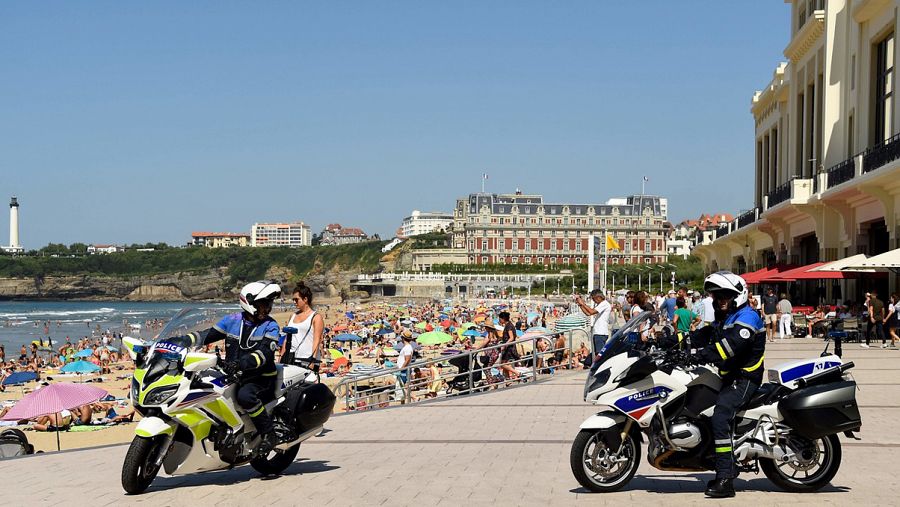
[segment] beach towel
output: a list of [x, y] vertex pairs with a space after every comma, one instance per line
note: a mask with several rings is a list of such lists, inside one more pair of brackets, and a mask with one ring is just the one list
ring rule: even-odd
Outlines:
[[69, 432], [90, 432], [102, 430], [107, 428], [109, 426], [101, 425], [79, 425], [77, 426], [73, 426], [68, 429]]

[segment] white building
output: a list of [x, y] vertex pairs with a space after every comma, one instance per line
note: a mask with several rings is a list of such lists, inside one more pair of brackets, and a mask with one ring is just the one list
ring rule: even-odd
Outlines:
[[9, 245], [2, 247], [2, 251], [9, 253], [20, 253], [24, 252], [24, 248], [20, 245], [19, 240], [18, 210], [19, 206], [17, 199], [14, 195], [10, 203], [10, 216]]
[[424, 212], [417, 210], [413, 210], [410, 216], [403, 219], [401, 230], [401, 237], [410, 237], [442, 230], [447, 231], [453, 222], [453, 214], [444, 212]]
[[292, 222], [290, 223], [254, 223], [251, 230], [250, 246], [255, 247], [285, 246], [292, 247], [312, 246], [312, 238], [310, 227], [302, 222]]
[[[755, 127], [755, 167], [744, 168], [755, 175], [755, 192], [745, 200], [754, 207], [718, 229], [714, 243], [696, 248], [693, 253], [701, 256], [709, 270], [730, 269], [743, 273], [783, 264], [803, 266], [818, 262], [828, 262], [858, 254], [875, 255], [900, 247], [900, 109], [895, 104], [897, 86], [895, 37], [900, 27], [897, 14], [900, 0], [790, 0], [790, 37], [783, 52], [788, 61], [777, 65], [767, 86], [753, 95], [750, 107]], [[807, 296], [820, 288], [829, 302], [839, 297], [859, 300], [866, 288], [878, 288], [883, 295], [896, 288], [896, 274], [889, 279], [867, 278], [841, 282], [841, 291], [834, 290], [837, 284], [827, 283], [805, 289]]]
[[120, 251], [124, 251], [124, 248], [119, 247], [115, 245], [107, 244], [96, 244], [87, 246], [87, 253], [91, 255], [98, 254], [105, 254], [116, 253]]
[[192, 232], [192, 238], [191, 245], [212, 248], [225, 248], [233, 246], [242, 247], [249, 246], [251, 238], [249, 234], [224, 232], [211, 232], [199, 231], [197, 232]]

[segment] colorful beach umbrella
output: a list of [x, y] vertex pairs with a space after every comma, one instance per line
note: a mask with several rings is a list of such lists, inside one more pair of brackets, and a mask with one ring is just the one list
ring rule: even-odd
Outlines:
[[354, 334], [348, 333], [344, 333], [332, 338], [332, 341], [360, 341], [363, 339], [359, 336]]
[[425, 346], [430, 345], [438, 345], [451, 342], [454, 338], [449, 334], [437, 331], [433, 331], [422, 334], [418, 337], [417, 342], [421, 345]]
[[2, 385], [13, 385], [20, 384], [34, 380], [38, 379], [38, 375], [36, 372], [26, 371], [21, 372], [16, 372], [11, 374], [2, 380]]
[[[2, 420], [22, 420], [56, 413], [98, 401], [107, 395], [107, 391], [96, 387], [82, 384], [64, 383], [56, 383], [41, 388], [25, 396], [4, 416]], [[59, 438], [57, 428], [57, 440], [58, 450], [60, 449]]]
[[428, 325], [428, 324], [424, 322], [420, 322], [413, 326], [417, 329], [421, 330], [425, 330]]
[[74, 353], [74, 357], [84, 358], [85, 357], [91, 357], [93, 354], [93, 349], [89, 348], [81, 350], [75, 354]]
[[64, 365], [60, 370], [61, 372], [68, 373], [91, 373], [99, 371], [100, 367], [92, 363], [87, 361], [80, 360]]
[[477, 337], [482, 336], [480, 332], [474, 329], [468, 329], [462, 333], [462, 336]]
[[336, 349], [331, 348], [327, 350], [333, 360], [344, 356], [342, 352]]

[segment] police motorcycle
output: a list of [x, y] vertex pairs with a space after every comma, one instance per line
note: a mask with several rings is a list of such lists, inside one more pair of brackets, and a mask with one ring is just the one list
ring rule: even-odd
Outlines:
[[248, 414], [241, 410], [235, 399], [239, 378], [221, 372], [222, 361], [217, 348], [214, 354], [191, 349], [188, 333], [208, 329], [217, 321], [213, 316], [203, 310], [186, 309], [179, 312], [150, 343], [131, 337], [123, 337], [123, 344], [136, 365], [130, 395], [135, 410], [142, 416], [123, 463], [121, 479], [124, 490], [130, 494], [141, 493], [149, 487], [161, 468], [169, 475], [180, 475], [224, 469], [247, 464], [262, 474], [279, 474], [295, 460], [302, 442], [321, 432], [333, 409], [335, 398], [327, 386], [317, 382], [318, 360], [302, 360], [293, 365], [278, 365], [276, 389], [263, 401], [273, 420], [279, 443], [267, 456], [256, 452], [261, 441]]
[[[582, 486], [593, 492], [613, 492], [625, 486], [637, 472], [643, 442], [647, 444], [647, 461], [658, 470], [690, 472], [715, 470], [714, 442], [710, 421], [722, 381], [714, 367], [700, 364], [687, 352], [690, 337], [680, 336], [673, 340], [677, 344], [667, 350], [646, 349], [634, 332], [653, 314], [648, 311], [634, 317], [608, 340], [591, 369], [584, 387], [584, 400], [603, 408], [583, 422], [571, 448], [570, 463], [573, 474]], [[837, 473], [841, 460], [840, 432], [851, 438], [862, 424], [855, 396], [857, 385], [845, 372], [854, 366], [852, 362], [845, 363], [836, 355], [828, 354], [827, 346], [821, 357], [793, 362], [768, 371], [768, 382], [762, 385], [743, 411], [737, 412], [733, 437], [734, 454], [740, 471], [758, 473], [760, 469], [775, 485], [789, 492], [813, 492], [826, 485]]]

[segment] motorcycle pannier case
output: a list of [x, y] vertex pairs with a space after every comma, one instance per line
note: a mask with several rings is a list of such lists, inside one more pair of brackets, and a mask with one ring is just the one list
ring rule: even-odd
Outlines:
[[800, 435], [813, 439], [850, 430], [858, 430], [861, 426], [861, 418], [855, 397], [856, 391], [856, 383], [852, 381], [841, 381], [832, 383], [811, 386], [799, 390], [787, 396], [779, 402], [779, 408], [786, 422]]
[[331, 414], [335, 404], [336, 398], [329, 388], [323, 384], [313, 384], [299, 390], [299, 396], [288, 398], [293, 402], [295, 399], [294, 417], [300, 431], [306, 431], [321, 425], [327, 421]]

